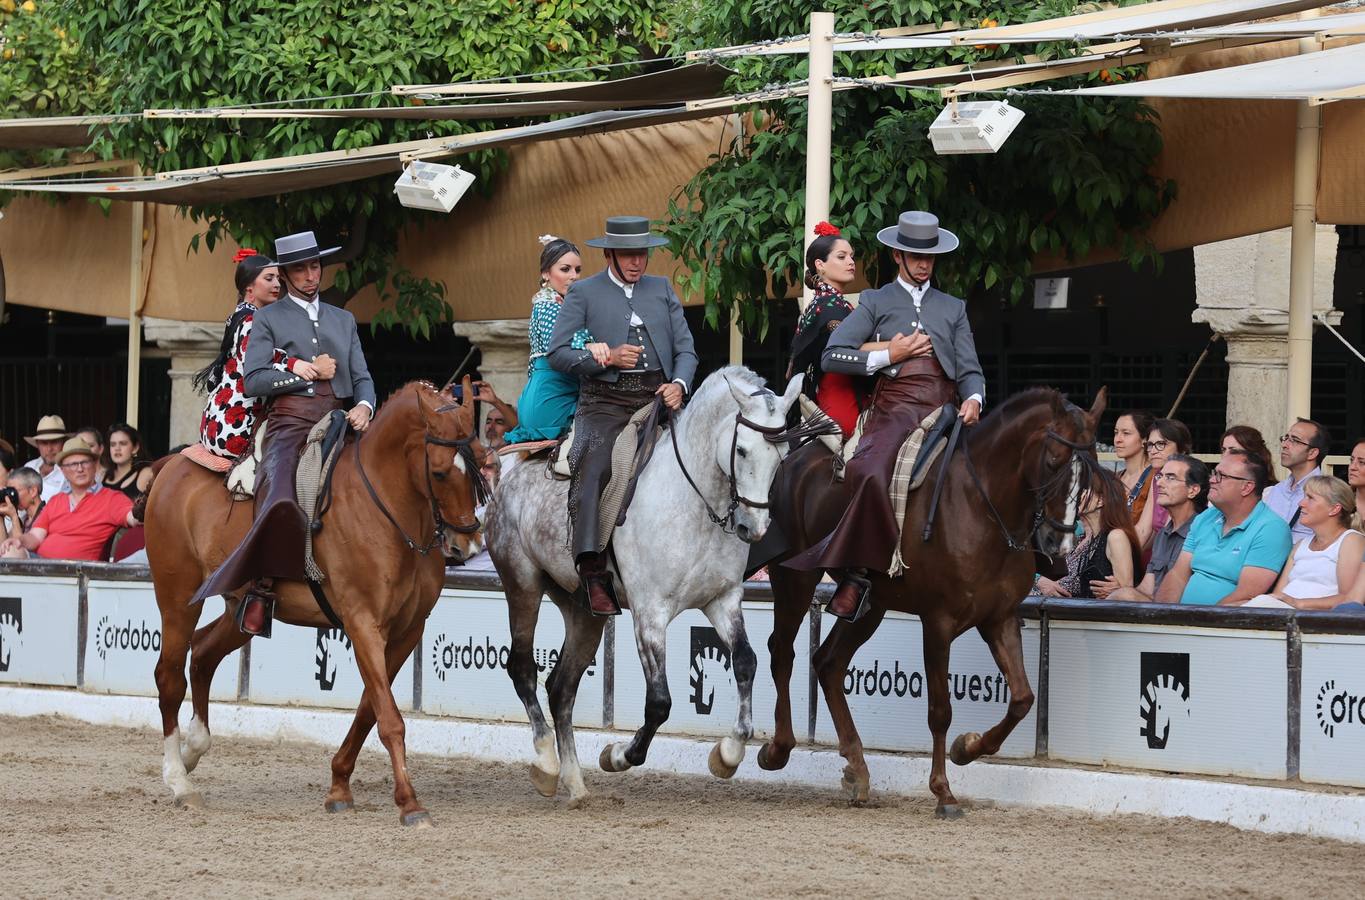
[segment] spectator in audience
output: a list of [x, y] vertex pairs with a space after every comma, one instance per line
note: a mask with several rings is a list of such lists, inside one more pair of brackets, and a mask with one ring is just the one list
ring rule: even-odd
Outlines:
[[0, 557], [27, 558], [34, 555], [47, 559], [100, 561], [105, 548], [118, 529], [140, 524], [132, 517], [132, 502], [118, 490], [103, 490], [95, 478], [97, 460], [92, 450], [81, 439], [73, 437], [66, 441], [56, 460], [68, 480], [68, 488], [45, 506], [29, 530], [18, 538], [8, 538], [0, 543]]
[[1230, 452], [1244, 453], [1258, 459], [1269, 474], [1268, 486], [1277, 483], [1274, 466], [1269, 450], [1260, 431], [1250, 426], [1236, 425], [1225, 431], [1220, 441], [1220, 454], [1225, 455]]
[[106, 473], [100, 482], [104, 487], [120, 491], [131, 500], [136, 501], [150, 486], [153, 475], [152, 467], [143, 454], [140, 434], [132, 425], [121, 423], [110, 427], [102, 462]]
[[17, 459], [14, 448], [10, 443], [0, 437], [0, 484], [3, 484], [8, 477], [9, 473], [17, 467]]
[[0, 522], [3, 526], [3, 532], [0, 536], [0, 541], [10, 538], [17, 538], [30, 529], [45, 505], [41, 495], [43, 481], [36, 471], [25, 467], [11, 471], [6, 481], [6, 487], [12, 489], [17, 498], [7, 495], [0, 499]]
[[84, 426], [73, 431], [73, 435], [84, 441], [92, 450], [96, 454], [97, 462], [96, 481], [103, 483], [107, 468], [104, 459], [106, 452], [103, 434], [100, 429], [93, 426]]
[[1300, 521], [1301, 516], [1300, 503], [1304, 497], [1304, 484], [1308, 478], [1322, 475], [1321, 464], [1326, 455], [1329, 442], [1327, 430], [1319, 422], [1299, 417], [1286, 434], [1281, 436], [1280, 462], [1290, 473], [1286, 479], [1267, 489], [1263, 498], [1266, 505], [1289, 523], [1295, 542], [1313, 539], [1313, 531]]
[[1211, 475], [1209, 497], [1212, 507], [1196, 518], [1190, 527], [1182, 552], [1156, 593], [1156, 601], [1199, 605], [1239, 605], [1271, 588], [1293, 547], [1288, 524], [1261, 501], [1270, 474], [1261, 460], [1246, 453], [1224, 453]]
[[62, 418], [56, 415], [41, 416], [34, 435], [24, 437], [25, 441], [38, 450], [39, 457], [26, 463], [26, 467], [33, 469], [43, 478], [42, 500], [47, 501], [67, 487], [66, 479], [56, 461], [58, 456], [62, 451], [63, 443], [69, 436]]
[[[1159, 477], [1168, 458], [1176, 454], [1190, 454], [1192, 446], [1192, 439], [1189, 429], [1179, 420], [1164, 418], [1156, 419], [1144, 445], [1152, 470], [1154, 506], [1152, 512], [1153, 539], [1169, 520], [1166, 510], [1155, 495], [1159, 486]], [[1147, 544], [1143, 550], [1150, 552], [1152, 544]]]
[[1365, 536], [1349, 527], [1355, 504], [1354, 493], [1346, 482], [1334, 477], [1319, 475], [1304, 480], [1299, 521], [1311, 529], [1314, 537], [1297, 543], [1273, 590], [1248, 602], [1247, 606], [1289, 607], [1308, 610], [1333, 608], [1346, 599], [1344, 594], [1356, 580], [1362, 569], [1362, 557], [1365, 553]]
[[1365, 437], [1361, 437], [1355, 444], [1351, 452], [1347, 479], [1349, 486], [1353, 489], [1355, 501], [1355, 512], [1352, 519], [1352, 527], [1358, 530], [1362, 530], [1362, 511], [1365, 511]]
[[1174, 565], [1180, 554], [1194, 518], [1205, 510], [1208, 503], [1209, 469], [1202, 461], [1183, 454], [1171, 454], [1164, 461], [1161, 473], [1154, 477], [1155, 499], [1165, 513], [1165, 523], [1155, 537], [1150, 561], [1146, 567], [1146, 575], [1135, 588], [1120, 587], [1113, 578], [1091, 582], [1092, 591], [1097, 598], [1124, 601], [1144, 602], [1153, 600], [1162, 582]]
[[498, 397], [489, 383], [485, 381], [478, 381], [473, 384], [475, 391], [475, 400], [491, 403], [492, 407], [487, 413], [484, 429], [485, 444], [490, 451], [495, 451], [505, 445], [505, 436], [508, 431], [516, 427], [518, 422], [516, 410]]
[[1058, 582], [1040, 576], [1037, 581], [1037, 590], [1046, 596], [1086, 598], [1096, 598], [1091, 587], [1093, 583], [1111, 581], [1117, 586], [1131, 589], [1140, 571], [1141, 563], [1135, 532], [1124, 501], [1124, 491], [1118, 478], [1110, 472], [1103, 472], [1096, 476], [1096, 482], [1082, 495], [1080, 506], [1085, 535], [1067, 557], [1068, 574]]
[[1152, 522], [1153, 504], [1149, 503], [1152, 481], [1152, 472], [1144, 444], [1154, 425], [1154, 418], [1146, 412], [1130, 411], [1120, 415], [1116, 421], [1113, 446], [1116, 454], [1125, 466], [1120, 476], [1126, 495], [1126, 502], [1140, 546], [1147, 546], [1153, 532]]

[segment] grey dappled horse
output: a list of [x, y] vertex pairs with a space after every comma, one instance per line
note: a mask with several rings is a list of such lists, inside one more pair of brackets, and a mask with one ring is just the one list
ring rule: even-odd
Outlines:
[[[701, 608], [732, 655], [739, 704], [734, 731], [717, 743], [710, 756], [711, 771], [719, 777], [731, 777], [743, 759], [746, 741], [752, 736], [751, 700], [756, 658], [746, 636], [740, 604], [748, 546], [762, 537], [769, 526], [768, 491], [786, 447], [778, 437], [800, 389], [800, 375], [793, 379], [782, 396], [775, 395], [753, 371], [742, 367], [727, 367], [708, 376], [675, 421], [677, 454], [669, 434], [664, 433], [639, 478], [626, 521], [615, 530], [612, 542], [618, 575], [618, 598], [632, 611], [637, 647], [646, 682], [645, 722], [630, 742], [609, 744], [599, 759], [603, 770], [619, 772], [643, 763], [654, 734], [669, 715], [671, 703], [665, 668], [666, 627], [682, 610]], [[555, 795], [561, 771], [572, 802], [579, 803], [587, 795], [576, 753], [572, 717], [578, 686], [599, 645], [605, 619], [593, 616], [582, 599], [572, 596], [579, 583], [569, 548], [567, 505], [568, 482], [549, 478], [542, 461], [514, 465], [500, 484], [486, 520], [486, 542], [508, 598], [512, 645], [508, 671], [530, 719], [537, 758], [530, 768], [534, 787], [545, 796]], [[549, 595], [565, 619], [565, 639], [559, 659], [546, 684], [559, 754], [538, 699], [533, 641], [542, 595]], [[714, 523], [713, 514], [730, 521], [726, 529]]]

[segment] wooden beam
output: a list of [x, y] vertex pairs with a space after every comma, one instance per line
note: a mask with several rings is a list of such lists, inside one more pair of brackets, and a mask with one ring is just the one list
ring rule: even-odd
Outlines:
[[117, 160], [95, 161], [58, 166], [34, 167], [0, 172], [0, 183], [97, 171], [124, 169], [136, 170], [136, 164], [131, 161]]

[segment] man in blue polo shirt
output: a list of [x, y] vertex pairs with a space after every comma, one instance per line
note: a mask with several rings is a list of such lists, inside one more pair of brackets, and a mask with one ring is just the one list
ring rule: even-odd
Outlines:
[[1184, 604], [1238, 606], [1272, 588], [1293, 546], [1288, 524], [1260, 500], [1270, 475], [1261, 461], [1242, 453], [1225, 453], [1210, 476], [1210, 507], [1192, 522], [1182, 551], [1176, 563], [1159, 588], [1156, 598], [1158, 602], [1179, 602]]

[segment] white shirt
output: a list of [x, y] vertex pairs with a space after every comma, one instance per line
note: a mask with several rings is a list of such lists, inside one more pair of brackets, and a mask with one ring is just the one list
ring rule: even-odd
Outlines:
[[[290, 293], [289, 298], [306, 312], [312, 322], [316, 324], [319, 320], [320, 308], [320, 301], [316, 295], [312, 300], [305, 300], [297, 296]], [[375, 407], [367, 401], [361, 399], [360, 404], [366, 405], [373, 413]]]
[[[1292, 522], [1299, 511], [1299, 504], [1304, 498], [1304, 486], [1308, 478], [1322, 474], [1321, 467], [1316, 467], [1296, 482], [1291, 474], [1263, 492], [1262, 500], [1270, 509], [1287, 522]], [[1292, 527], [1292, 534], [1295, 541], [1311, 540], [1314, 536], [1314, 531], [1298, 521]]]
[[[66, 478], [59, 466], [54, 465], [52, 469], [43, 479], [41, 491], [41, 500], [47, 501], [57, 494], [67, 490], [69, 486]], [[36, 458], [25, 463], [25, 467], [41, 474], [42, 458]]]
[[[927, 281], [917, 285], [907, 281], [903, 277], [897, 276], [897, 282], [910, 296], [914, 304], [917, 316], [921, 314], [921, 304], [931, 284]], [[889, 349], [869, 351], [866, 364], [867, 368], [867, 374], [871, 375], [891, 365]], [[984, 406], [984, 399], [981, 393], [974, 393], [966, 401], [975, 400], [980, 406]]]
[[[627, 299], [629, 300], [633, 299], [633, 291], [636, 284], [623, 282], [617, 275], [615, 271], [615, 265], [608, 266], [607, 273], [611, 281], [617, 286], [622, 289]], [[676, 378], [671, 381], [677, 384], [683, 389], [685, 395], [689, 393], [687, 384], [681, 378]], [[643, 325], [638, 316], [632, 310], [632, 325]]]

